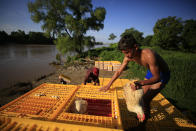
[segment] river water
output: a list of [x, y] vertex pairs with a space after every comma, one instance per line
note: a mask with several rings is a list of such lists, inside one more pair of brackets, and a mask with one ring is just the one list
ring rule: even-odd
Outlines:
[[55, 61], [56, 57], [56, 53], [58, 52], [55, 46], [56, 45], [29, 45], [10, 44], [6, 45], [1, 45], [0, 48], [0, 88], [6, 88], [18, 82], [25, 82], [34, 80], [41, 77], [41, 76], [46, 75], [55, 71], [55, 67], [48, 65], [53, 61]]
[[[55, 45], [33, 45], [13, 44], [9, 44], [5, 45], [1, 45], [0, 48], [0, 89], [10, 87], [10, 86], [15, 84], [18, 82], [25, 82], [32, 81], [44, 75], [50, 74], [56, 70], [54, 66], [49, 65], [50, 62], [56, 61], [56, 55], [58, 52]], [[109, 46], [107, 45], [96, 45], [95, 48], [106, 46]]]

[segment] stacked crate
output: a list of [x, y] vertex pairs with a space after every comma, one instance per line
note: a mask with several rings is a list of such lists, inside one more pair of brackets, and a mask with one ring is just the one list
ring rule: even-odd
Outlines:
[[119, 61], [114, 61], [112, 62], [113, 70], [114, 71], [116, 71], [120, 68], [121, 64]]
[[104, 68], [104, 61], [98, 61], [99, 65], [99, 69], [103, 70]]
[[108, 70], [108, 66], [111, 65], [111, 61], [104, 61], [104, 70]]
[[95, 61], [95, 67], [96, 67], [102, 70], [105, 69], [103, 70], [113, 71], [117, 71], [121, 65], [122, 64], [118, 61]]
[[113, 66], [112, 65], [108, 65], [108, 71], [113, 71]]
[[98, 68], [99, 68], [99, 61], [95, 61], [95, 67]]

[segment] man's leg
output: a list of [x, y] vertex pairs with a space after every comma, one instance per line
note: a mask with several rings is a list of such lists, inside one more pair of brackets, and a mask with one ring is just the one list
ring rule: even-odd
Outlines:
[[166, 84], [162, 84], [162, 82], [158, 82], [158, 83], [151, 85], [147, 85], [142, 87], [144, 90], [143, 103], [144, 101], [144, 110], [146, 118], [147, 120], [150, 116], [150, 103], [155, 96], [162, 90], [165, 85]]

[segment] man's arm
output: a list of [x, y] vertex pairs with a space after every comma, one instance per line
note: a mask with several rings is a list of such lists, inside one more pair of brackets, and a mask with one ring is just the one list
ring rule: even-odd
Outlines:
[[125, 56], [123, 62], [121, 66], [115, 73], [112, 77], [110, 81], [105, 87], [101, 87], [100, 90], [101, 91], [105, 91], [109, 90], [110, 87], [113, 83], [121, 74], [127, 65], [128, 63], [128, 58], [126, 57]]

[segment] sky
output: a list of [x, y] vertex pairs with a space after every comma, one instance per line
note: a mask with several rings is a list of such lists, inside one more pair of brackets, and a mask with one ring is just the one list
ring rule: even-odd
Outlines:
[[[106, 16], [104, 22], [104, 28], [99, 31], [89, 31], [87, 34], [95, 37], [97, 41], [106, 43], [117, 42], [119, 41], [121, 35], [125, 30], [133, 27], [144, 34], [144, 37], [148, 35], [153, 35], [153, 28], [158, 19], [165, 18], [169, 16], [175, 16], [178, 18], [182, 18], [182, 20], [195, 19], [196, 21], [196, 0], [92, 0], [93, 8], [100, 7], [104, 7], [106, 10]], [[5, 30], [8, 34], [13, 31], [17, 31], [18, 29], [23, 30], [27, 33], [30, 31], [37, 31], [41, 32], [41, 24], [34, 23], [31, 19], [31, 15], [28, 11], [27, 5], [28, 1], [34, 1], [32, 0], [0, 0], [0, 31]], [[113, 33], [118, 37], [112, 41], [108, 40], [110, 33]]]

